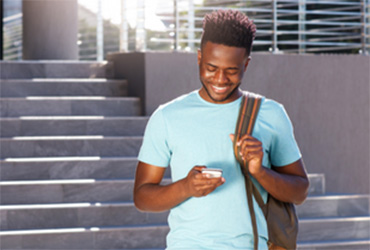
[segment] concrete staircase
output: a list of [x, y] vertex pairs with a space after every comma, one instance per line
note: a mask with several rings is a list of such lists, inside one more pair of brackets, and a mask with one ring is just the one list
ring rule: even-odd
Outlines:
[[[132, 193], [137, 155], [148, 118], [140, 115], [140, 99], [127, 96], [127, 82], [123, 80], [112, 80], [111, 64], [69, 62], [65, 63], [54, 62], [30, 62], [10, 63], [0, 62], [1, 72], [0, 94], [1, 98], [0, 139], [0, 199], [0, 249], [163, 249], [165, 245], [165, 236], [168, 231], [166, 220], [167, 213], [141, 213], [136, 210], [132, 201]], [[325, 195], [325, 177], [320, 174], [311, 174], [310, 196], [305, 203], [297, 208], [300, 220], [299, 249], [370, 249], [370, 231], [369, 195]], [[167, 172], [165, 182], [170, 182]]]

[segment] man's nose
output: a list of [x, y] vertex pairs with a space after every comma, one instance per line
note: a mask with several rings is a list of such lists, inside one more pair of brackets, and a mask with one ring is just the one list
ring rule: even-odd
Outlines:
[[223, 84], [227, 82], [228, 80], [226, 75], [225, 72], [221, 71], [223, 70], [218, 70], [216, 73], [215, 77], [215, 81], [220, 84]]

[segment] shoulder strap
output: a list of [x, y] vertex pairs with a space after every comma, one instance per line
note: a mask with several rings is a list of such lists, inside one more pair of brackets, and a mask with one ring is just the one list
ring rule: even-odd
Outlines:
[[254, 194], [257, 192], [261, 201], [258, 200], [255, 195], [256, 201], [261, 205], [259, 202], [262, 201], [263, 205], [262, 199], [250, 178], [248, 169], [247, 162], [243, 160], [239, 154], [239, 148], [236, 144], [240, 137], [246, 134], [252, 134], [255, 122], [257, 118], [258, 113], [261, 103], [261, 96], [256, 95], [254, 94], [248, 93], [243, 95], [243, 99], [240, 108], [239, 112], [238, 119], [235, 131], [234, 145], [234, 153], [237, 159], [240, 164], [242, 172], [245, 178], [246, 191], [249, 210], [251, 218], [253, 228], [254, 240], [254, 249], [257, 250], [258, 248], [258, 234], [256, 218], [253, 204], [253, 200], [252, 193]]

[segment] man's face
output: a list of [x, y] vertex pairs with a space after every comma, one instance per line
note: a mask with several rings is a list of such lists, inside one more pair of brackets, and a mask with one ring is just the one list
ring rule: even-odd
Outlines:
[[232, 102], [242, 95], [239, 89], [240, 84], [247, 67], [250, 60], [246, 54], [246, 48], [232, 47], [210, 42], [206, 42], [203, 46], [201, 51], [198, 49], [198, 60], [200, 76], [200, 80], [203, 85], [199, 93], [202, 98], [207, 101], [213, 103], [222, 104]]

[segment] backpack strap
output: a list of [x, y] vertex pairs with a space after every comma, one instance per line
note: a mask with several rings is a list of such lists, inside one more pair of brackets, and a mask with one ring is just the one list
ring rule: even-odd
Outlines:
[[247, 134], [251, 135], [253, 131], [254, 125], [257, 118], [258, 113], [261, 103], [262, 98], [258, 95], [250, 93], [244, 93], [242, 101], [240, 108], [236, 127], [235, 131], [234, 144], [234, 153], [236, 158], [240, 164], [241, 169], [243, 174], [245, 178], [245, 182], [247, 197], [248, 205], [253, 229], [254, 241], [254, 249], [258, 250], [258, 232], [256, 218], [253, 203], [253, 193], [257, 192], [250, 178], [247, 161], [244, 161], [240, 155], [240, 147], [237, 146], [236, 143], [243, 135]]

